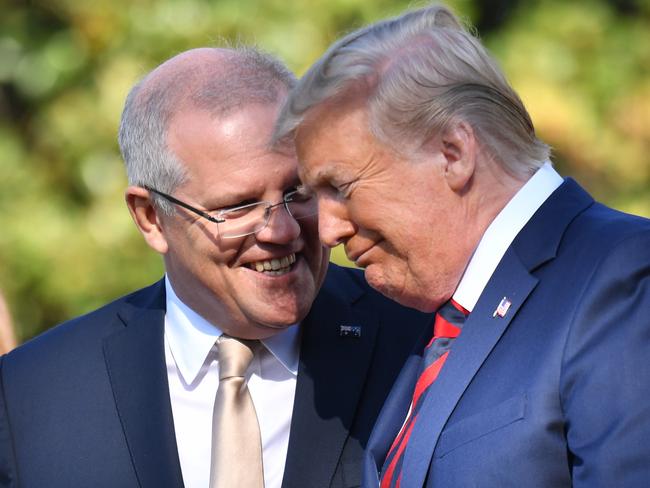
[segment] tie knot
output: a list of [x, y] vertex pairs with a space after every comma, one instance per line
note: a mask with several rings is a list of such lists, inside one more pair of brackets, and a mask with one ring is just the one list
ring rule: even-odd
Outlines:
[[232, 377], [244, 377], [247, 370], [253, 358], [255, 349], [260, 342], [256, 340], [247, 340], [231, 337], [224, 334], [217, 341], [217, 351], [219, 366], [219, 379], [221, 380]]
[[434, 327], [434, 338], [441, 337], [456, 338], [460, 333], [460, 331], [469, 313], [469, 312], [452, 299], [450, 299], [436, 312]]

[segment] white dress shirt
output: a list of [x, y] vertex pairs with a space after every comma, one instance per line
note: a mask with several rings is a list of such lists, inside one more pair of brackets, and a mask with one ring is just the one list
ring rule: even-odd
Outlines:
[[[208, 488], [211, 456], [211, 437], [213, 406], [219, 381], [215, 342], [222, 332], [184, 304], [174, 292], [166, 276], [165, 356], [176, 439], [185, 488]], [[255, 356], [247, 373], [248, 384], [259, 421], [262, 441], [265, 488], [279, 488], [282, 482], [288, 446], [299, 359], [299, 326], [293, 326], [271, 338], [261, 341], [264, 345]]]
[[454, 300], [467, 310], [471, 312], [506, 251], [520, 231], [544, 202], [562, 184], [563, 179], [553, 168], [550, 162], [546, 162], [524, 185], [505, 206], [488, 227], [480, 241], [469, 263], [453, 296]]

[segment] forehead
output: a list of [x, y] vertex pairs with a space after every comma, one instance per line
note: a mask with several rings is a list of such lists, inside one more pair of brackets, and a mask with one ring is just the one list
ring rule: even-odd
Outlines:
[[205, 110], [197, 109], [187, 109], [180, 112], [173, 117], [168, 130], [168, 146], [187, 168], [191, 179], [188, 185], [215, 188], [220, 188], [236, 186], [248, 188], [263, 188], [280, 180], [295, 177], [297, 166], [294, 147], [288, 144], [272, 149], [269, 145], [272, 129], [278, 110], [278, 104], [253, 105], [245, 107], [224, 117], [218, 117]]
[[361, 104], [352, 102], [348, 103], [334, 103], [324, 104], [311, 110], [296, 131], [295, 143], [300, 169], [300, 174], [309, 182], [315, 183], [321, 180], [330, 180], [341, 172], [350, 171], [365, 164], [368, 157], [376, 151], [379, 145], [369, 130], [367, 109]]

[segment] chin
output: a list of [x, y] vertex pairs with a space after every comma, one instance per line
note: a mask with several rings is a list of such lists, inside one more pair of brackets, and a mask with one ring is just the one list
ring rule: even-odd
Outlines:
[[259, 322], [252, 324], [253, 327], [249, 338], [254, 339], [262, 340], [281, 334], [294, 326], [297, 322], [286, 323], [282, 322]]
[[431, 313], [436, 312], [439, 308], [441, 304], [437, 302], [430, 299], [430, 297], [413, 297], [409, 303], [405, 305], [411, 308], [417, 309], [421, 312], [426, 313]]
[[267, 330], [280, 331], [285, 330], [293, 325], [298, 322], [296, 321], [297, 322], [285, 323], [282, 322], [278, 323], [258, 323], [257, 325], [259, 329]]
[[365, 278], [369, 285], [378, 291], [384, 294], [383, 289], [388, 287], [383, 275], [380, 271], [377, 270], [377, 266], [371, 264], [363, 269]]
[[384, 274], [378, 266], [373, 264], [364, 269], [364, 275], [368, 284], [383, 295], [403, 305], [402, 290], [397, 288], [391, 281], [386, 279]]
[[265, 317], [259, 317], [257, 323], [263, 328], [278, 330], [283, 330], [301, 321], [306, 316], [309, 311], [309, 307], [302, 307], [296, 308], [292, 307], [290, 310], [284, 309], [276, 310], [276, 312]]
[[435, 311], [438, 307], [428, 294], [412, 293], [403, 287], [403, 283], [399, 283], [402, 287], [398, 287], [383, 278], [385, 277], [380, 273], [366, 272], [365, 277], [369, 285], [386, 297], [404, 306], [415, 309], [426, 313]]

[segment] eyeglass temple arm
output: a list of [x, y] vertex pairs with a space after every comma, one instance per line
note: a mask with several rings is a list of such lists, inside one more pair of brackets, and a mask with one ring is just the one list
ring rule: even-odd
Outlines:
[[194, 207], [170, 195], [155, 189], [147, 186], [142, 186], [147, 190], [154, 193], [159, 195], [167, 200], [188, 210], [201, 216], [214, 223], [224, 223], [225, 220], [216, 218], [208, 213]]

